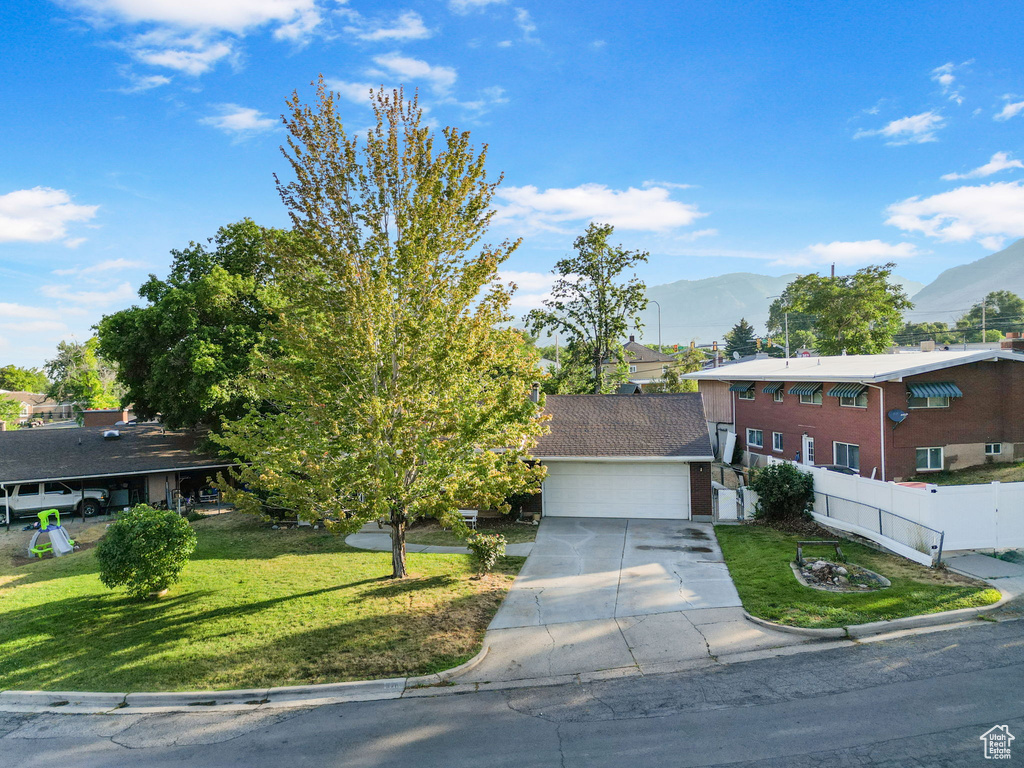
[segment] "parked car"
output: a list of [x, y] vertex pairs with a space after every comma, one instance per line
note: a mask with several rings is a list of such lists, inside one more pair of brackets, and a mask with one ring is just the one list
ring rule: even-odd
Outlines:
[[[44, 483], [24, 483], [7, 487], [7, 503], [12, 519], [18, 517], [34, 517], [41, 511], [48, 509], [56, 509], [62, 512], [76, 512], [88, 517], [97, 515], [105, 508], [109, 500], [109, 492], [105, 489], [97, 488], [73, 489], [62, 482], [46, 482]], [[0, 509], [3, 509], [4, 497], [0, 492]]]
[[841, 474], [850, 475], [859, 475], [858, 471], [844, 465], [832, 464], [826, 464], [824, 465], [816, 465], [817, 467]]

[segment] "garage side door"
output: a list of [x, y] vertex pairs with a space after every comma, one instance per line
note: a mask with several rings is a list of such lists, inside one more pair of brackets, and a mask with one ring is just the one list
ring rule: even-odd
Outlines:
[[552, 462], [547, 464], [548, 475], [543, 484], [543, 507], [545, 515], [561, 517], [593, 517], [689, 519], [689, 464], [680, 462], [662, 463], [628, 462], [582, 462]]

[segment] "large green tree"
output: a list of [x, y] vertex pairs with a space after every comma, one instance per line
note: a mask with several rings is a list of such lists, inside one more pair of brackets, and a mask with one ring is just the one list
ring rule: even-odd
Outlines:
[[605, 364], [620, 368], [624, 365], [622, 341], [630, 327], [641, 328], [639, 314], [647, 305], [644, 283], [635, 275], [624, 280], [621, 275], [649, 259], [646, 252], [628, 250], [608, 243], [613, 231], [613, 226], [591, 223], [585, 232], [574, 241], [576, 255], [558, 261], [553, 271], [558, 277], [543, 308], [531, 311], [525, 319], [532, 333], [558, 332], [565, 341], [565, 353], [557, 377], [564, 385], [559, 391], [570, 392], [577, 391], [599, 393], [613, 389], [621, 377], [604, 375]]
[[113, 408], [119, 406], [122, 391], [116, 380], [116, 365], [105, 359], [98, 353], [98, 340], [94, 337], [83, 344], [78, 342], [59, 342], [55, 357], [46, 362], [44, 369], [51, 382], [46, 394], [59, 403], [71, 402], [77, 415], [86, 409]]
[[893, 337], [902, 327], [902, 313], [913, 306], [901, 287], [889, 281], [894, 263], [889, 263], [882, 266], [867, 266], [849, 276], [825, 277], [815, 274], [801, 276], [788, 285], [782, 296], [782, 307], [813, 315], [817, 349], [822, 355], [855, 354], [876, 354], [884, 352], [892, 345]]
[[467, 133], [448, 128], [437, 134], [423, 123], [422, 110], [399, 91], [373, 94], [374, 123], [361, 142], [344, 130], [336, 96], [320, 80], [315, 104], [304, 104], [296, 94], [288, 102], [286, 156], [295, 179], [278, 181], [278, 190], [290, 216], [295, 237], [276, 244], [271, 260], [278, 317], [271, 331], [278, 346], [273, 356], [262, 350], [250, 381], [266, 408], [224, 425], [218, 442], [242, 461], [234, 476], [256, 493], [234, 492], [230, 497], [243, 508], [256, 512], [262, 503], [293, 510], [304, 520], [323, 520], [336, 532], [356, 531], [365, 522], [385, 517], [392, 530], [392, 576], [406, 576], [405, 533], [410, 522], [427, 515], [460, 526], [459, 507], [503, 507], [508, 496], [535, 487], [544, 471], [528, 462], [530, 447], [545, 428], [538, 406], [529, 397], [538, 359], [517, 332], [501, 329], [509, 320], [510, 288], [499, 281], [498, 269], [518, 244], [480, 245], [494, 211], [490, 204], [497, 184], [485, 172], [486, 149], [476, 152]]
[[725, 352], [726, 357], [733, 357], [734, 353], [743, 356], [753, 355], [757, 350], [755, 328], [742, 317], [740, 322], [724, 335], [726, 343]]
[[920, 323], [906, 322], [899, 332], [894, 337], [894, 343], [910, 346], [917, 345], [922, 341], [932, 341], [940, 345], [953, 344], [964, 340], [964, 333], [953, 330], [944, 322], [924, 322]]
[[37, 393], [45, 393], [50, 383], [45, 374], [36, 368], [22, 368], [12, 364], [0, 367], [0, 389], [11, 391], [17, 391]]
[[1024, 330], [1024, 299], [1007, 289], [988, 293], [982, 301], [977, 303], [962, 317], [956, 322], [956, 327], [966, 334], [967, 341], [982, 341], [982, 333], [983, 325], [986, 332], [987, 340], [997, 340], [1008, 331]]
[[240, 417], [254, 401], [253, 389], [245, 383], [258, 351], [267, 344], [265, 333], [272, 316], [263, 295], [271, 277], [267, 251], [275, 241], [289, 236], [281, 231], [263, 229], [248, 219], [222, 227], [206, 244], [193, 242], [185, 249], [172, 251], [173, 262], [166, 281], [151, 275], [138, 293], [148, 305], [126, 309], [103, 318], [97, 327], [102, 356], [118, 363], [118, 379], [125, 389], [125, 400], [133, 404], [138, 417], [149, 418], [159, 415], [171, 429], [205, 424], [215, 427], [221, 420]]
[[20, 418], [21, 403], [8, 396], [0, 394], [0, 424], [5, 424], [7, 429], [16, 429]]

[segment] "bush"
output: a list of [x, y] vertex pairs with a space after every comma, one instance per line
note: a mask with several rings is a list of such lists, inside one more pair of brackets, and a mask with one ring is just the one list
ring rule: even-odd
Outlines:
[[504, 555], [507, 541], [502, 534], [491, 534], [475, 533], [466, 540], [479, 575], [481, 576], [491, 571], [497, 562], [498, 558]]
[[106, 535], [97, 547], [97, 557], [100, 567], [100, 579], [105, 586], [112, 589], [123, 585], [131, 597], [143, 598], [165, 589], [178, 580], [181, 572], [196, 547], [197, 537], [188, 522], [173, 511], [156, 509], [144, 504], [140, 504], [122, 514], [109, 527]]
[[767, 466], [753, 471], [749, 488], [759, 495], [754, 516], [771, 521], [809, 518], [813, 501], [814, 485], [812, 476], [798, 469], [795, 465], [788, 463], [781, 463]]

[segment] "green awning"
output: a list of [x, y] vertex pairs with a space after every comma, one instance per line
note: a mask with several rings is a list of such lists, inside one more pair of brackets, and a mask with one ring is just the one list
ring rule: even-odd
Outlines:
[[783, 386], [783, 382], [775, 382], [767, 384], [763, 389], [764, 394], [773, 394], [779, 391]]
[[754, 381], [739, 381], [734, 383], [730, 386], [729, 391], [734, 392], [746, 392], [754, 387]]
[[853, 384], [848, 383], [844, 384], [838, 384], [830, 389], [827, 394], [830, 396], [839, 398], [846, 397], [857, 397], [867, 388], [863, 385], [854, 383]]
[[800, 395], [812, 395], [819, 391], [822, 387], [822, 383], [809, 382], [805, 383], [799, 383], [794, 385], [788, 390], [789, 394]]
[[929, 382], [925, 383], [908, 383], [908, 388], [911, 397], [963, 397], [962, 391], [954, 384], [950, 382]]

